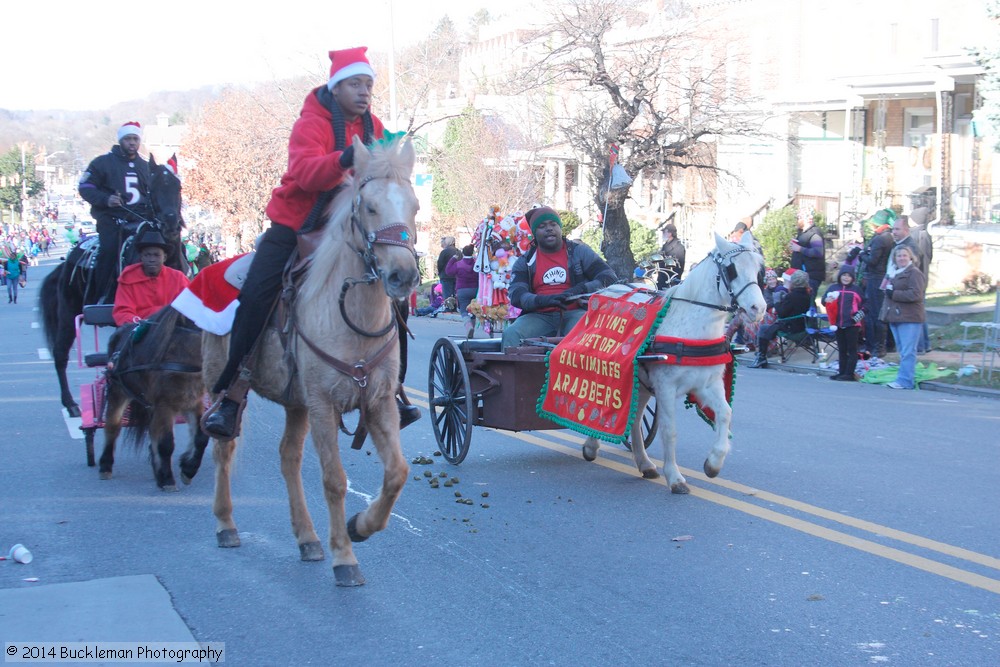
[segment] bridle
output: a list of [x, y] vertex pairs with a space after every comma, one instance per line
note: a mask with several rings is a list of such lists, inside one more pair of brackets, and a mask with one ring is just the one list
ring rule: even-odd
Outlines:
[[[323, 350], [296, 327], [296, 334], [319, 359], [339, 372], [351, 378], [357, 385], [361, 395], [359, 400], [360, 418], [359, 424], [364, 424], [366, 419], [366, 391], [370, 372], [377, 367], [395, 346], [399, 332], [396, 327], [397, 317], [393, 315], [386, 327], [376, 332], [368, 332], [355, 325], [348, 315], [345, 305], [346, 296], [351, 287], [360, 284], [370, 285], [378, 281], [380, 273], [377, 257], [373, 249], [377, 245], [393, 245], [409, 249], [416, 256], [411, 233], [408, 225], [399, 222], [386, 225], [367, 233], [361, 223], [361, 189], [377, 177], [366, 177], [359, 185], [352, 203], [350, 220], [353, 234], [363, 240], [364, 246], [360, 249], [351, 241], [347, 242], [348, 247], [359, 255], [364, 265], [365, 272], [361, 278], [347, 277], [342, 285], [338, 301], [340, 312], [346, 324], [355, 332], [365, 337], [378, 338], [391, 334], [378, 350], [367, 360], [363, 359], [351, 364], [343, 362]], [[352, 446], [356, 449], [362, 446], [357, 436]], [[348, 434], [341, 421], [340, 429]]]
[[377, 178], [389, 178], [369, 176], [362, 180], [358, 187], [352, 203], [350, 219], [353, 234], [362, 238], [364, 245], [360, 249], [350, 240], [347, 245], [361, 258], [365, 271], [361, 278], [347, 277], [342, 285], [338, 301], [340, 312], [345, 322], [354, 332], [366, 337], [379, 338], [388, 334], [395, 326], [395, 318], [391, 318], [389, 323], [381, 330], [374, 332], [365, 331], [353, 323], [346, 310], [345, 301], [349, 289], [358, 284], [370, 285], [380, 280], [380, 271], [377, 257], [374, 251], [376, 245], [391, 245], [407, 248], [416, 257], [414, 242], [408, 225], [401, 223], [393, 223], [385, 225], [373, 231], [366, 231], [361, 223], [361, 208], [362, 200], [361, 191], [368, 183]]
[[730, 297], [730, 304], [726, 306], [673, 296], [672, 300], [681, 301], [704, 307], [731, 313], [739, 310], [738, 300], [744, 291], [755, 284], [760, 288], [762, 284], [762, 272], [759, 272], [757, 283], [748, 281], [738, 292], [734, 291], [733, 282], [738, 275], [734, 262], [735, 257], [746, 252], [753, 252], [748, 248], [739, 246], [723, 253], [711, 250], [706, 259], [711, 259], [716, 267], [716, 285], [719, 292], [723, 286]]

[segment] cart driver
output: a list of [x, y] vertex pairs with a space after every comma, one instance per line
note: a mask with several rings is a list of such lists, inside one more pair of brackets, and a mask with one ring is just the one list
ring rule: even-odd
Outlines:
[[502, 348], [519, 347], [525, 339], [547, 336], [565, 336], [584, 315], [585, 310], [579, 300], [579, 296], [597, 291], [614, 283], [618, 276], [600, 256], [584, 243], [565, 239], [562, 232], [562, 221], [552, 208], [543, 206], [527, 211], [526, 216], [533, 238], [532, 244], [528, 251], [517, 259], [513, 267], [509, 293], [510, 302], [524, 312], [503, 331]]
[[147, 230], [137, 239], [136, 246], [141, 261], [124, 268], [118, 280], [118, 286], [112, 316], [117, 326], [139, 322], [171, 303], [189, 284], [187, 277], [181, 272], [172, 268], [165, 266], [166, 254], [170, 247], [160, 232], [153, 230]]

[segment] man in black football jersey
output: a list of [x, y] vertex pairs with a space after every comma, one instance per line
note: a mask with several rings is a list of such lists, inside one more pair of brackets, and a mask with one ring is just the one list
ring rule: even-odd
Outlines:
[[78, 188], [81, 197], [91, 204], [91, 214], [95, 221], [100, 240], [95, 269], [92, 275], [92, 288], [88, 288], [88, 301], [112, 302], [119, 270], [118, 261], [121, 245], [127, 235], [125, 224], [153, 218], [149, 194], [150, 171], [148, 162], [137, 153], [141, 142], [141, 125], [135, 121], [128, 121], [117, 130], [118, 143], [109, 152], [94, 159], [82, 176]]

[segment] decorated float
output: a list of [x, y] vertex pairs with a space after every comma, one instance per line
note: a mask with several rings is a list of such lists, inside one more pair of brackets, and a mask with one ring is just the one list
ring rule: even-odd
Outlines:
[[476, 323], [489, 335], [501, 332], [507, 320], [517, 317], [520, 311], [509, 303], [508, 292], [514, 263], [519, 256], [528, 250], [532, 239], [530, 228], [523, 214], [519, 212], [501, 216], [499, 206], [492, 206], [488, 215], [479, 223], [471, 241], [476, 248], [475, 270], [479, 275], [479, 287], [477, 297], [470, 304], [468, 310], [476, 319]]

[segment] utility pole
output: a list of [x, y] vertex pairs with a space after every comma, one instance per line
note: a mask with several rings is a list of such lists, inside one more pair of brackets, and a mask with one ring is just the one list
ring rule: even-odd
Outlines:
[[389, 13], [390, 19], [389, 23], [390, 27], [389, 68], [389, 86], [390, 108], [391, 123], [393, 132], [399, 131], [398, 122], [398, 112], [396, 96], [396, 87], [395, 64], [394, 54], [395, 50], [394, 27], [393, 4], [393, 0], [388, 0]]

